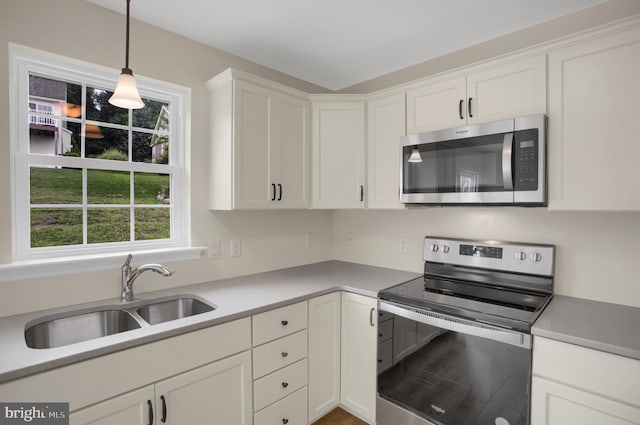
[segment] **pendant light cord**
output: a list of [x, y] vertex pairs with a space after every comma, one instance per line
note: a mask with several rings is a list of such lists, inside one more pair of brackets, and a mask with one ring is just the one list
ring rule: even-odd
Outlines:
[[125, 53], [126, 51], [125, 64], [125, 68], [129, 70], [129, 42], [130, 22], [129, 24], [130, 18], [130, 1], [132, 0], [127, 0], [127, 6], [126, 13], [127, 17], [126, 26], [126, 46]]

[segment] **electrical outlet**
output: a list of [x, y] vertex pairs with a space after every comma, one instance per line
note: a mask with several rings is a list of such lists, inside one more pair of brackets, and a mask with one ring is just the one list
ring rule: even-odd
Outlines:
[[400, 252], [403, 253], [408, 253], [408, 240], [403, 238], [404, 239], [400, 239]]
[[304, 244], [307, 249], [311, 247], [311, 243], [312, 235], [311, 233], [306, 233], [304, 237]]
[[208, 257], [216, 259], [221, 258], [221, 241], [219, 240], [210, 240], [208, 246]]
[[241, 255], [241, 241], [239, 240], [231, 240], [231, 257], [240, 257]]

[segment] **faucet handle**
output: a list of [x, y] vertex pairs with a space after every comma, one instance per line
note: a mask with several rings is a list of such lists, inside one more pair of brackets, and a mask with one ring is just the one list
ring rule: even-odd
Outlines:
[[123, 271], [129, 269], [130, 269], [130, 263], [132, 259], [133, 255], [130, 253], [129, 253], [126, 259], [124, 265], [123, 263], [122, 269]]

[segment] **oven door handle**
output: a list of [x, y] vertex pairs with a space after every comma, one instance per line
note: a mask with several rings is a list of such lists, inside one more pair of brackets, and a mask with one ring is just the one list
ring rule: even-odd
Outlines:
[[493, 340], [527, 349], [531, 349], [531, 335], [519, 333], [514, 331], [504, 330], [499, 328], [430, 311], [422, 311], [390, 302], [379, 300], [379, 310], [387, 312], [418, 322], [432, 326], [465, 334]]

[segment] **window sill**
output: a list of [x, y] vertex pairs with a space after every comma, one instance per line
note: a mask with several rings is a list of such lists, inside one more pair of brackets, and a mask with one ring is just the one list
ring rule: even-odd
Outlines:
[[[76, 273], [112, 269], [119, 270], [129, 252], [122, 252], [96, 255], [78, 256], [43, 260], [23, 261], [0, 265], [0, 282], [4, 282], [53, 276], [67, 275]], [[192, 260], [200, 258], [202, 252], [206, 250], [206, 247], [189, 247], [187, 248], [174, 248], [139, 251], [132, 251], [134, 264], [154, 263]]]

